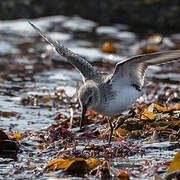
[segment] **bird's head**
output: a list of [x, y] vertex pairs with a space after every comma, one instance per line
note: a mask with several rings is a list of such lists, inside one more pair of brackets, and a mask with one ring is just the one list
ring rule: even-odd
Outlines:
[[80, 129], [82, 128], [83, 124], [83, 123], [87, 109], [92, 109], [92, 108], [97, 106], [100, 101], [100, 94], [99, 89], [96, 84], [92, 82], [87, 82], [89, 83], [86, 83], [80, 88], [79, 93], [79, 100], [82, 110], [82, 115], [80, 123]]

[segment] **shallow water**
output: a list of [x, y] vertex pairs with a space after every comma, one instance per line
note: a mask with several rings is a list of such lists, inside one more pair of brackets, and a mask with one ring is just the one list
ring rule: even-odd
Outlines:
[[[32, 103], [24, 104], [23, 100], [30, 96], [35, 97], [53, 96], [54, 92], [60, 90], [65, 90], [67, 96], [71, 97], [75, 95], [79, 87], [82, 83], [80, 74], [73, 69], [66, 61], [65, 59], [60, 57], [54, 52], [50, 46], [43, 42], [30, 26], [25, 19], [20, 20], [6, 21], [0, 21], [0, 75], [0, 111], [5, 112], [15, 112], [19, 115], [7, 117], [0, 117], [1, 128], [6, 132], [10, 131], [23, 133], [29, 131], [31, 132], [42, 131], [47, 127], [54, 122], [54, 118], [58, 112], [65, 113], [69, 118], [69, 107], [65, 104], [54, 102], [58, 104], [38, 102], [32, 99]], [[98, 23], [76, 17], [55, 16], [31, 20], [43, 31], [48, 31], [48, 34], [62, 43], [73, 51], [85, 57], [98, 68], [111, 72], [115, 63], [129, 56], [136, 54], [139, 49], [149, 43], [146, 37], [144, 40], [140, 35], [128, 31], [128, 26], [119, 24], [113, 25], [109, 27], [99, 26]], [[6, 159], [1, 159], [0, 164], [0, 178], [22, 178], [26, 177], [31, 178], [39, 177], [39, 179], [52, 179], [59, 175], [53, 174], [51, 178], [47, 175], [38, 176], [38, 173], [42, 170], [44, 165], [53, 158], [45, 155], [39, 158], [35, 155], [31, 165], [37, 166], [37, 173], [29, 169], [22, 170], [22, 173], [15, 173], [16, 168], [12, 166], [27, 167], [28, 152], [30, 151], [35, 153], [39, 150], [33, 150], [34, 142], [26, 141], [30, 145], [29, 149], [23, 144], [21, 148], [23, 152], [18, 155], [18, 161], [13, 161], [5, 163]], [[153, 67], [147, 72], [147, 77], [150, 82], [162, 82], [162, 85], [170, 84], [180, 92], [180, 63], [173, 63], [170, 65], [166, 65], [162, 67]], [[135, 168], [144, 159], [150, 159], [154, 163], [171, 160], [178, 149], [171, 151], [168, 150], [169, 142], [164, 142], [164, 145], [160, 143], [154, 144], [141, 144], [147, 152], [145, 156], [133, 156], [129, 158], [127, 164], [134, 164]], [[170, 49], [180, 46], [177, 40], [179, 36], [172, 35], [164, 38], [160, 44], [156, 44], [157, 50]], [[105, 42], [112, 42], [117, 50], [117, 54], [102, 53], [101, 48]], [[115, 159], [112, 167], [116, 168], [117, 161]], [[150, 150], [146, 147], [152, 147], [157, 150]], [[79, 110], [76, 115], [80, 115]], [[165, 148], [162, 152], [160, 149]]]

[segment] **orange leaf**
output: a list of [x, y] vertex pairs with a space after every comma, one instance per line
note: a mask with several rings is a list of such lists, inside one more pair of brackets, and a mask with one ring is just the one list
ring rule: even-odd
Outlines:
[[148, 40], [150, 42], [148, 43], [154, 44], [158, 44], [162, 42], [163, 38], [164, 37], [160, 34], [155, 34], [151, 36], [150, 36]]
[[63, 89], [62, 89], [57, 92], [61, 94], [65, 92], [65, 90]]
[[50, 100], [50, 96], [47, 96], [44, 98], [45, 102], [49, 102]]
[[35, 166], [30, 165], [26, 168], [31, 169], [35, 169], [37, 167]]
[[41, 150], [43, 150], [45, 145], [42, 143], [40, 144], [38, 144], [37, 147]]
[[138, 49], [137, 53], [141, 54], [145, 54], [157, 52], [158, 50], [158, 49], [157, 45], [151, 44], [152, 45], [143, 46]]
[[101, 50], [102, 52], [109, 53], [115, 53], [116, 52], [116, 48], [114, 47], [112, 43], [107, 42], [107, 43], [104, 44]]
[[128, 174], [127, 173], [127, 172], [120, 170], [117, 174], [118, 179], [121, 180], [129, 180], [130, 178]]

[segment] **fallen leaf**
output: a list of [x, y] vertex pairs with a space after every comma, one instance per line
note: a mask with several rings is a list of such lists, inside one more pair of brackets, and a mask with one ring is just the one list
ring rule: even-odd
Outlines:
[[145, 120], [150, 119], [154, 116], [154, 113], [152, 112], [147, 111], [144, 113], [143, 114], [141, 118], [141, 119]]
[[55, 117], [55, 120], [64, 119], [68, 118], [63, 114], [61, 113], [57, 113]]
[[121, 170], [117, 172], [116, 175], [117, 176], [119, 180], [129, 180], [130, 178], [127, 172], [122, 170]]
[[151, 36], [150, 36], [148, 40], [150, 42], [148, 43], [154, 44], [158, 44], [162, 42], [163, 38], [164, 37], [160, 34], [155, 34]]
[[137, 51], [138, 54], [144, 54], [153, 53], [158, 51], [158, 49], [157, 45], [152, 44], [148, 44], [148, 45], [140, 47]]
[[49, 102], [51, 98], [49, 97], [51, 96], [47, 96], [44, 98], [45, 102]]
[[15, 138], [18, 142], [20, 140], [22, 136], [20, 132], [19, 132], [15, 134], [14, 134], [12, 138]]
[[180, 109], [180, 104], [178, 104], [172, 107], [167, 107], [169, 106], [165, 107], [161, 106], [155, 103], [150, 104], [152, 105], [146, 106], [146, 105], [142, 107], [141, 108], [137, 107], [137, 110], [139, 114], [142, 114], [141, 120], [142, 118], [143, 120], [152, 119], [155, 115], [156, 117], [156, 112], [164, 112], [169, 111], [176, 110]]
[[86, 162], [88, 165], [88, 171], [90, 171], [97, 167], [99, 165], [100, 161], [100, 160], [95, 159], [91, 157], [90, 156], [89, 160], [86, 161]]
[[135, 130], [131, 131], [131, 134], [135, 137], [139, 137], [140, 135], [140, 131], [138, 130]]
[[122, 136], [126, 136], [128, 133], [128, 131], [124, 129], [120, 128], [118, 128], [118, 129], [113, 131], [113, 134], [116, 135], [118, 134]]
[[168, 111], [175, 110], [179, 110], [180, 108], [180, 104], [178, 104], [172, 107], [168, 108]]
[[107, 42], [107, 43], [104, 44], [101, 50], [102, 52], [109, 53], [115, 53], [116, 52], [116, 48], [114, 47], [112, 43]]
[[30, 165], [26, 168], [31, 169], [35, 169], [37, 167], [35, 166]]
[[164, 107], [161, 106], [155, 103], [152, 104], [156, 107], [156, 108], [158, 111], [159, 112], [163, 112], [168, 110], [168, 108]]
[[18, 116], [20, 114], [16, 112], [10, 112], [0, 111], [0, 116], [7, 118], [10, 117]]
[[40, 150], [44, 150], [44, 148], [45, 144], [41, 143], [42, 144], [38, 144], [37, 146]]
[[168, 173], [172, 173], [172, 172], [180, 170], [180, 149], [176, 154], [173, 160], [170, 165], [169, 170], [168, 168]]
[[65, 170], [68, 174], [72, 174], [76, 173], [80, 174], [84, 174], [89, 171], [90, 171], [98, 166], [100, 161], [93, 158], [89, 158], [89, 160], [85, 160], [84, 158], [71, 158], [73, 159], [69, 159], [63, 160], [65, 159], [59, 159], [53, 160], [48, 163], [45, 168], [45, 171], [53, 171], [62, 169]]

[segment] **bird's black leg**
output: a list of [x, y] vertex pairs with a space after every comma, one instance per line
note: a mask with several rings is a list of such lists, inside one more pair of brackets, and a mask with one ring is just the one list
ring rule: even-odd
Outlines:
[[133, 117], [137, 114], [135, 112], [132, 108], [127, 115], [122, 118], [120, 117], [119, 116], [118, 121], [114, 128], [116, 130], [123, 124], [126, 119]]
[[108, 118], [108, 122], [110, 127], [110, 132], [108, 142], [109, 145], [111, 142], [113, 131], [113, 125], [112, 125], [110, 117], [106, 117]]

